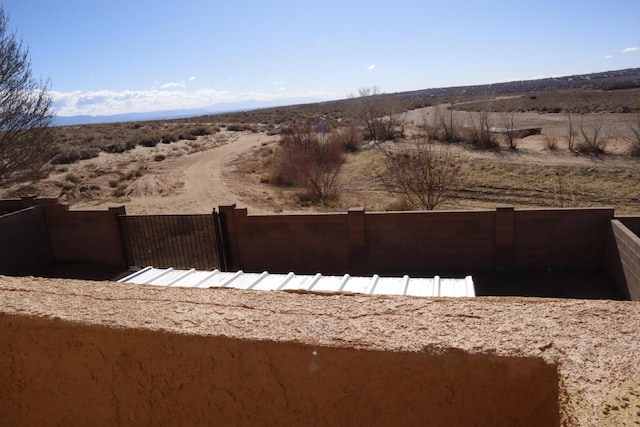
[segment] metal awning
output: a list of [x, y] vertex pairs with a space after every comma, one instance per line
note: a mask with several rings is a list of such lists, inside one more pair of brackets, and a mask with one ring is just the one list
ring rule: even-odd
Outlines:
[[206, 288], [217, 287], [225, 287], [249, 290], [295, 290], [319, 292], [336, 292], [384, 295], [400, 295], [430, 297], [475, 297], [475, 288], [471, 275], [464, 278], [442, 278], [438, 276], [431, 278], [412, 278], [406, 275], [402, 277], [381, 277], [377, 275], [370, 277], [351, 276], [347, 274], [343, 276], [299, 275], [292, 273], [285, 274], [255, 273], [246, 273], [241, 270], [236, 272], [205, 271], [193, 269], [189, 270], [179, 270], [171, 268], [162, 269], [147, 267], [119, 280], [123, 283], [144, 284], [161, 286]]

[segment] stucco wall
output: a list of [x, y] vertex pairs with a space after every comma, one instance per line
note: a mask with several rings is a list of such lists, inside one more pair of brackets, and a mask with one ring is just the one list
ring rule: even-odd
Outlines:
[[562, 425], [589, 426], [604, 420], [611, 409], [602, 407], [611, 393], [617, 393], [624, 382], [640, 379], [640, 310], [635, 302], [503, 298], [434, 299], [356, 295], [329, 295], [211, 289], [177, 289], [109, 283], [0, 277], [0, 402], [0, 425], [309, 425]]
[[388, 352], [314, 346], [309, 344], [250, 340], [136, 330], [126, 330], [6, 316], [0, 320], [4, 337], [10, 342], [11, 352], [20, 358], [1, 365], [13, 373], [2, 377], [0, 424], [16, 426], [71, 425], [231, 425], [242, 426], [273, 425], [288, 426], [321, 425], [331, 426], [488, 425], [559, 426], [558, 383], [555, 367], [535, 358], [498, 357], [457, 352], [441, 355], [418, 352]]

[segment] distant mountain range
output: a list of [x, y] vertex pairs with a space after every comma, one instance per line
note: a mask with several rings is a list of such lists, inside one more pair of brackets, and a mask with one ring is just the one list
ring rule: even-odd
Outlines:
[[[557, 90], [562, 90], [578, 88], [608, 90], [614, 90], [634, 88], [640, 88], [640, 68], [627, 69], [586, 74], [490, 84], [464, 86], [452, 88], [435, 88], [397, 93], [392, 95], [406, 98], [445, 95], [461, 91], [468, 95], [477, 94]], [[309, 98], [290, 98], [271, 101], [260, 101], [250, 100], [241, 102], [216, 104], [206, 108], [170, 110], [138, 113], [133, 113], [99, 116], [55, 116], [54, 126], [157, 120], [164, 120], [234, 112], [292, 105], [321, 102], [325, 100]]]
[[58, 116], [54, 117], [53, 125], [57, 126], [125, 122], [176, 119], [215, 114], [230, 113], [248, 110], [252, 110], [290, 105], [319, 102], [325, 101], [313, 98], [290, 98], [286, 99], [269, 101], [257, 101], [253, 100], [231, 103], [219, 103], [206, 108], [191, 109], [164, 110], [160, 111], [91, 116], [92, 115]]
[[467, 95], [479, 94], [477, 95], [489, 94], [518, 93], [534, 91], [543, 91], [564, 90], [580, 88], [584, 89], [615, 90], [635, 88], [640, 88], [640, 68], [627, 69], [578, 75], [544, 78], [532, 80], [514, 81], [480, 85], [474, 85], [446, 88], [435, 88], [404, 92], [397, 94], [402, 97], [445, 96], [461, 92]]

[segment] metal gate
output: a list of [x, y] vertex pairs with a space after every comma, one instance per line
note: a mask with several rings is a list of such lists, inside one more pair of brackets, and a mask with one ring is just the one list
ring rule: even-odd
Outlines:
[[119, 217], [127, 259], [130, 267], [140, 267], [151, 266], [159, 268], [167, 268], [171, 267], [183, 269], [194, 268], [204, 270], [219, 269], [225, 271], [224, 253], [218, 213], [211, 215], [124, 215]]

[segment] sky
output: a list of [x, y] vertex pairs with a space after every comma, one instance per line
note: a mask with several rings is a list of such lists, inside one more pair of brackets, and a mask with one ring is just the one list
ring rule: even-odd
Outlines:
[[181, 109], [207, 108], [218, 104], [261, 101], [292, 103], [342, 99], [364, 87], [378, 86], [383, 93], [532, 79], [640, 67], [640, 0], [611, 0], [607, 2], [588, 0], [520, 0], [472, 1], [468, 0], [322, 1], [185, 0], [177, 1], [153, 0], [3, 0], [1, 5], [8, 17], [8, 25], [29, 49], [33, 76], [47, 82], [58, 116], [107, 115]]

